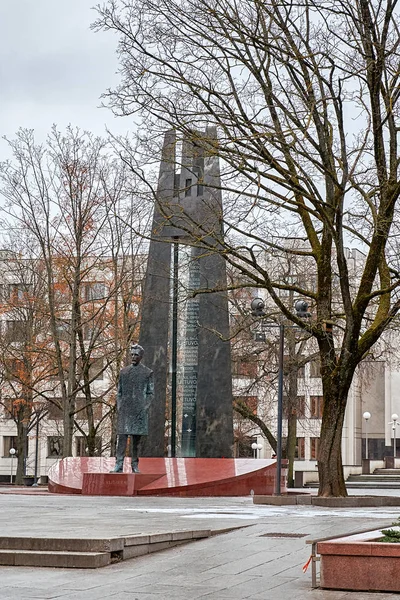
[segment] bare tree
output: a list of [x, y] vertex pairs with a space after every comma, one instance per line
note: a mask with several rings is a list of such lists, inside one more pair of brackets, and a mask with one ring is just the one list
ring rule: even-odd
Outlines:
[[23, 258], [17, 250], [22, 240], [14, 240], [14, 252], [5, 252], [1, 266], [1, 277], [0, 368], [2, 383], [0, 403], [5, 419], [14, 421], [17, 433], [16, 438], [17, 464], [16, 483], [21, 484], [25, 473], [28, 447], [28, 434], [35, 425], [37, 419], [42, 420], [46, 413], [46, 396], [50, 391], [54, 366], [47, 353], [45, 335], [47, 320], [44, 316], [44, 309], [45, 304], [43, 282], [41, 275], [41, 263]]
[[[398, 181], [399, 79], [399, 0], [285, 0], [232, 2], [225, 0], [111, 0], [98, 9], [97, 30], [112, 30], [119, 35], [120, 85], [104, 94], [107, 103], [117, 115], [142, 115], [141, 142], [129, 159], [139, 175], [140, 160], [154, 161], [156, 132], [174, 128], [180, 138], [187, 135], [204, 150], [206, 156], [220, 156], [224, 169], [222, 187], [225, 193], [224, 242], [215, 239], [202, 223], [188, 226], [188, 233], [204, 231], [192, 241], [211, 252], [219, 252], [257, 287], [266, 289], [284, 317], [313, 334], [319, 346], [324, 398], [324, 410], [318, 461], [321, 496], [346, 496], [341, 454], [341, 437], [348, 392], [356, 367], [380, 337], [399, 310], [398, 205], [400, 186]], [[259, 260], [262, 252], [273, 252], [278, 260], [293, 255], [309, 257], [315, 269], [316, 287], [290, 286], [296, 296], [310, 298], [315, 318], [306, 325], [280, 299], [278, 291], [284, 287], [267, 261]], [[346, 245], [352, 242], [364, 251], [365, 258], [356, 279], [347, 262]], [[211, 139], [200, 132], [210, 125], [218, 127], [218, 138]], [[303, 248], [291, 243], [293, 236], [304, 240]], [[334, 286], [337, 279], [339, 299], [334, 298]]]
[[127, 242], [117, 237], [126, 233], [126, 226], [115, 227], [123, 212], [130, 214], [131, 193], [127, 169], [115, 158], [107, 141], [69, 127], [64, 136], [54, 127], [44, 146], [37, 144], [31, 131], [21, 130], [10, 143], [14, 160], [1, 166], [0, 173], [8, 226], [32, 241], [29, 249], [41, 264], [47, 322], [47, 354], [52, 360], [57, 381], [57, 393], [63, 413], [63, 456], [72, 455], [72, 440], [75, 426], [84, 437], [86, 450], [91, 456], [97, 452], [96, 439], [113, 409], [114, 379], [108, 389], [93, 384], [113, 363], [120, 364], [135, 328], [127, 328], [127, 321], [136, 319], [138, 308], [133, 286], [139, 282], [131, 278], [138, 263], [132, 256], [132, 227]]

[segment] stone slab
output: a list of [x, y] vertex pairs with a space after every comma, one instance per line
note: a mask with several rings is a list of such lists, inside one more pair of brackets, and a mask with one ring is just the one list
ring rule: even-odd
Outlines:
[[400, 506], [400, 497], [390, 496], [350, 496], [342, 498], [326, 498], [303, 494], [299, 495], [285, 494], [281, 496], [265, 495], [255, 495], [253, 499], [254, 504], [260, 504], [277, 506], [296, 505], [309, 505], [330, 508], [369, 508], [391, 506]]
[[124, 538], [97, 539], [91, 538], [72, 538], [24, 537], [13, 537], [0, 537], [0, 549], [5, 550], [19, 550], [63, 552], [113, 552], [122, 550], [124, 546]]
[[7, 566], [51, 567], [68, 568], [97, 568], [109, 565], [111, 561], [111, 557], [110, 553], [102, 552], [56, 552], [20, 550], [0, 550], [0, 565]]

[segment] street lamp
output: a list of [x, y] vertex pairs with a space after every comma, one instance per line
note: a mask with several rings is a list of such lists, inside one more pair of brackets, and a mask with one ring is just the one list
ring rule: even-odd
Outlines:
[[[278, 324], [270, 324], [267, 326], [279, 328], [279, 343], [278, 366], [278, 386], [277, 443], [277, 448], [276, 453], [277, 457], [276, 476], [276, 488], [275, 495], [281, 496], [281, 482], [282, 460], [282, 439], [283, 417], [283, 385], [284, 363], [284, 341], [285, 327], [283, 323]], [[264, 310], [265, 304], [263, 300], [257, 297], [252, 300], [251, 305], [251, 314], [256, 317], [263, 318], [267, 315]], [[312, 316], [308, 311], [308, 303], [304, 300], [297, 300], [294, 306], [297, 317], [304, 318]]]
[[399, 418], [399, 416], [395, 413], [391, 415], [392, 420], [390, 424], [392, 424], [393, 433], [394, 439], [394, 444], [393, 455], [395, 459], [397, 454], [396, 449], [396, 427], [398, 423], [397, 422]]
[[256, 458], [257, 456], [257, 450], [258, 444], [255, 442], [254, 441], [251, 445], [251, 447], [253, 451], [253, 458]]
[[260, 452], [264, 446], [260, 443], [253, 442], [251, 445], [251, 447], [253, 451], [253, 458], [259, 458], [260, 456]]
[[15, 453], [16, 455], [16, 450], [13, 448], [12, 447], [9, 451], [11, 458], [11, 474], [10, 481], [11, 485], [13, 481], [13, 460]]
[[365, 437], [366, 443], [365, 456], [367, 460], [369, 458], [368, 447], [368, 422], [371, 417], [371, 413], [367, 411], [363, 413], [363, 418], [364, 418], [366, 423], [365, 426]]

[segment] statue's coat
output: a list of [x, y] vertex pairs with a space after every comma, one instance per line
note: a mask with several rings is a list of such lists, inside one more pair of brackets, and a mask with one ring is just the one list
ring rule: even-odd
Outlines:
[[117, 404], [118, 415], [117, 430], [117, 434], [140, 435], [148, 435], [148, 411], [154, 394], [153, 371], [147, 367], [139, 363], [138, 365], [131, 365], [122, 369], [120, 373], [118, 385]]

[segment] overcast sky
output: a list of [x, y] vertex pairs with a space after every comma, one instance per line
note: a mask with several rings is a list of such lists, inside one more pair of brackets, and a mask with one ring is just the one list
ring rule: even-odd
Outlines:
[[[111, 33], [94, 33], [89, 28], [97, 13], [91, 9], [99, 0], [0, 0], [0, 136], [12, 137], [19, 127], [33, 128], [41, 141], [54, 123], [62, 130], [70, 123], [100, 135], [104, 133], [106, 124], [114, 133], [122, 133], [132, 128], [130, 119], [114, 118], [110, 110], [99, 107], [101, 94], [107, 87], [115, 85], [118, 79], [115, 73], [118, 67], [115, 52], [117, 37]], [[6, 143], [0, 141], [0, 161], [8, 156]]]

